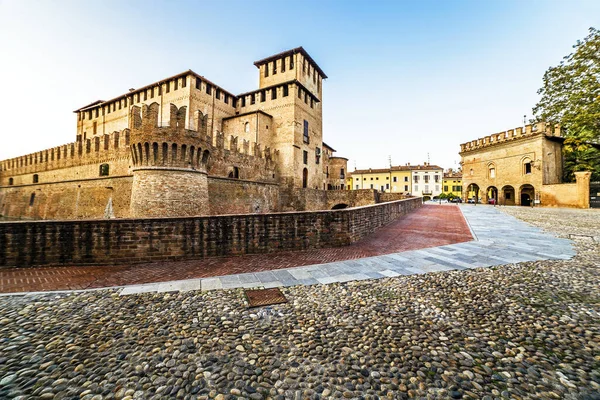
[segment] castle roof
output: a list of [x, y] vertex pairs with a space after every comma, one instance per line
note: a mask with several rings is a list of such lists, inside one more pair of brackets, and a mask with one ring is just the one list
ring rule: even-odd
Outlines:
[[324, 148], [325, 147], [329, 149], [333, 152], [336, 152], [336, 150], [332, 148], [332, 147], [328, 145], [324, 142], [322, 142]]
[[320, 99], [316, 96], [307, 88], [299, 81], [295, 79], [284, 82], [282, 82], [268, 86], [257, 89], [237, 95], [238, 98], [249, 95], [254, 94], [274, 88], [287, 84], [296, 84], [306, 92], [307, 92], [310, 97], [316, 102], [320, 102]]
[[215, 84], [211, 81], [189, 69], [189, 70], [183, 72], [169, 77], [134, 90], [131, 90], [125, 94], [116, 97], [106, 101], [98, 100], [92, 103], [73, 111], [75, 113], [95, 108], [104, 104], [112, 103], [113, 102], [144, 91], [175, 79], [189, 75], [191, 75], [205, 82], [231, 96], [235, 99], [237, 99], [237, 96], [219, 86]]
[[253, 114], [257, 114], [259, 113], [264, 115], [270, 118], [273, 118], [273, 116], [261, 110], [254, 110], [256, 111], [251, 111], [239, 114], [233, 115], [234, 116], [225, 117], [222, 119], [223, 121], [233, 119], [244, 116]]
[[328, 78], [324, 72], [316, 63], [309, 54], [305, 51], [303, 47], [298, 47], [293, 49], [282, 52], [268, 57], [255, 62], [254, 61], [254, 65], [258, 68], [262, 65], [267, 63], [287, 56], [292, 55], [299, 53], [303, 55], [320, 74], [324, 79]]

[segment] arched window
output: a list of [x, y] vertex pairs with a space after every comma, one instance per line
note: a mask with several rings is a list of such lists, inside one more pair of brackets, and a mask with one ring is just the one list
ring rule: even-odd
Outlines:
[[33, 177], [33, 183], [38, 183], [39, 181], [39, 176], [38, 174], [34, 174]]
[[245, 125], [244, 129], [246, 133], [249, 133], [250, 131], [250, 126], [249, 122], [246, 122]]
[[109, 164], [103, 164], [101, 165], [100, 166], [100, 176], [109, 176]]
[[488, 177], [492, 179], [496, 177], [496, 171], [495, 164], [491, 163], [488, 166]]
[[527, 175], [532, 173], [532, 163], [530, 159], [525, 159], [523, 163], [523, 174]]
[[228, 177], [230, 178], [239, 179], [239, 168], [234, 166], [232, 171], [229, 173]]

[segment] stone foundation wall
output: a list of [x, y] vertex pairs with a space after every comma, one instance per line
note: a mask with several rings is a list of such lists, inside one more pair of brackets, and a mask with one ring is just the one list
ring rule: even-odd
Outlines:
[[23, 267], [41, 265], [101, 264], [131, 263], [183, 259], [196, 259], [204, 257], [274, 252], [278, 251], [343, 246], [359, 240], [383, 226], [421, 206], [420, 197], [344, 210], [203, 217], [107, 220], [101, 221], [41, 221], [0, 223], [0, 267]]
[[279, 185], [270, 183], [263, 183], [244, 180], [226, 178], [208, 177], [208, 186], [210, 210], [211, 215], [261, 213], [275, 212], [279, 210]]
[[122, 176], [68, 181], [57, 183], [43, 183], [3, 188], [0, 192], [0, 216], [10, 219], [104, 219], [110, 199], [112, 210], [112, 217], [120, 218], [129, 217], [132, 180], [132, 176]]

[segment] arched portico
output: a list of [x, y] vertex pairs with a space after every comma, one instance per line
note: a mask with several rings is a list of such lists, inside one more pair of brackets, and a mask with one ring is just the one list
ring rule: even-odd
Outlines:
[[519, 191], [520, 195], [518, 200], [520, 200], [519, 204], [523, 206], [533, 206], [535, 197], [535, 190], [533, 186], [528, 184], [521, 186]]
[[515, 205], [516, 203], [515, 190], [512, 186], [508, 185], [507, 185], [502, 188], [500, 195], [502, 195], [501, 196], [499, 200], [501, 205]]
[[464, 201], [467, 203], [469, 199], [473, 199], [476, 201], [474, 202], [479, 202], [480, 190], [479, 186], [474, 183], [472, 183], [468, 185], [467, 190], [465, 193], [465, 197]]
[[498, 191], [496, 187], [495, 186], [491, 186], [486, 189], [486, 197], [483, 201], [489, 204], [492, 199], [495, 204], [498, 204]]

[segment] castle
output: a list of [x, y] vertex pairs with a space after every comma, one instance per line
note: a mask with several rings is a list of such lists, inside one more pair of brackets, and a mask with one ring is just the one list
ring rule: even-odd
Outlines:
[[328, 77], [303, 48], [299, 47], [255, 62], [259, 72], [259, 89], [235, 95], [191, 70], [167, 78], [106, 101], [99, 100], [76, 110], [77, 130], [75, 142], [0, 162], [0, 216], [6, 218], [61, 219], [132, 218], [232, 214], [331, 208], [334, 204], [357, 205], [356, 196], [344, 200], [343, 192], [332, 195], [325, 189], [343, 189], [347, 159], [333, 156], [334, 150], [323, 142], [322, 121], [323, 80]]

